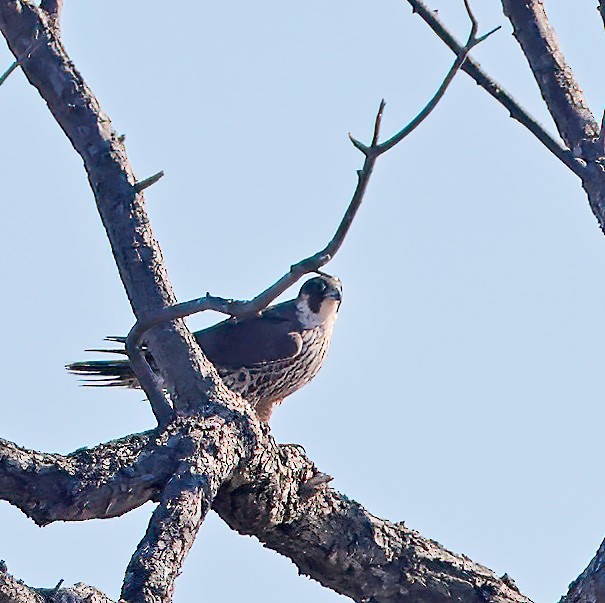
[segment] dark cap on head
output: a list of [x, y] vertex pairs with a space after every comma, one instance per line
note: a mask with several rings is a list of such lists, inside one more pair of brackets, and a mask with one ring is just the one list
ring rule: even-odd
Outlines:
[[324, 300], [331, 299], [340, 302], [342, 299], [342, 282], [337, 278], [329, 275], [323, 274], [306, 281], [301, 288], [298, 297], [304, 296], [308, 297], [308, 304], [311, 311], [315, 313], [319, 312], [321, 305]]

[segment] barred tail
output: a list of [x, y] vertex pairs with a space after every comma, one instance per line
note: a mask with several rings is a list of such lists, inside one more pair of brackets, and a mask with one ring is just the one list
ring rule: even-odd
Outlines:
[[[95, 386], [138, 388], [139, 384], [131, 368], [128, 360], [98, 360], [94, 361], [84, 361], [76, 362], [66, 365], [66, 368], [69, 372], [82, 378], [84, 386], [94, 387]], [[97, 352], [125, 354], [124, 350], [116, 349], [112, 350], [104, 349], [99, 349], [95, 350], [86, 350]], [[112, 338], [107, 339], [111, 341], [119, 341], [124, 338]]]

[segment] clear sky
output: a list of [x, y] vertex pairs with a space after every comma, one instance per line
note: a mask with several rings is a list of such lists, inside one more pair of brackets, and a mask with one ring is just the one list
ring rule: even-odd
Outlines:
[[[321, 470], [334, 476], [334, 486], [381, 517], [401, 522], [497, 571], [511, 575], [525, 594], [540, 602], [556, 601], [588, 562], [605, 534], [605, 486], [598, 472], [605, 412], [602, 387], [604, 341], [600, 313], [605, 297], [605, 242], [577, 179], [462, 73], [429, 121], [379, 162], [360, 214], [337, 258], [326, 268], [344, 281], [344, 301], [328, 359], [317, 379], [278, 410], [272, 424], [277, 441], [301, 443]], [[347, 132], [367, 141], [380, 98], [388, 100], [383, 134], [391, 133], [412, 117], [433, 93], [453, 58], [403, 0], [333, 0], [179, 3], [66, 1], [63, 37], [69, 53], [125, 140], [139, 179], [163, 169], [167, 176], [147, 192], [148, 210], [180, 300], [206, 293], [249, 298], [279, 277], [291, 263], [319, 249], [331, 236], [350, 197], [362, 159], [347, 140]], [[105, 335], [126, 333], [133, 322], [80, 161], [33, 88], [16, 71], [0, 90], [2, 209], [0, 244], [4, 272], [2, 365], [4, 398], [0, 436], [39, 450], [65, 452], [153, 427], [153, 417], [139, 392], [82, 389], [63, 369], [64, 363], [89, 357], [83, 349], [98, 346]], [[35, 586], [86, 581], [117, 597], [126, 563], [147, 525], [151, 504], [116, 520], [54, 525], [40, 529], [13, 507], [0, 503], [1, 555], [12, 574]], [[292, 562], [231, 531], [213, 515], [205, 524], [177, 583], [175, 603], [197, 600], [328, 603], [347, 600], [298, 575]], [[567, 56], [599, 119], [605, 98], [601, 63], [605, 42], [594, 0], [546, 3]], [[483, 32], [501, 23], [503, 28], [473, 55], [552, 131], [551, 123], [497, 0], [475, 0]], [[468, 33], [461, 0], [430, 0], [461, 39]], [[0, 70], [13, 60], [0, 44]], [[197, 329], [217, 316], [190, 319]]]

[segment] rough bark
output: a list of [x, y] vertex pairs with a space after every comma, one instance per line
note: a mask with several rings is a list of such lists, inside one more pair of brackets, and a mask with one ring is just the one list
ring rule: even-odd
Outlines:
[[0, 603], [46, 603], [43, 595], [28, 587], [14, 578], [3, 568], [0, 571]]
[[68, 455], [47, 454], [25, 449], [5, 440], [0, 440], [0, 498], [9, 502], [20, 509], [40, 526], [46, 525], [55, 521], [73, 521], [119, 516], [155, 497], [178, 465], [179, 456], [183, 456], [183, 444], [172, 432], [166, 431], [161, 434], [150, 432], [131, 436], [91, 448], [80, 449]]
[[575, 581], [571, 583], [567, 594], [561, 598], [560, 603], [599, 603], [605, 600], [605, 572], [602, 567], [605, 567], [605, 541], [603, 541], [600, 546], [595, 556], [585, 570]]
[[220, 487], [234, 472], [243, 459], [247, 457], [247, 451], [255, 445], [254, 441], [246, 442], [251, 434], [240, 433], [234, 428], [234, 424], [221, 421], [219, 417], [213, 417], [209, 420], [197, 421], [185, 421], [180, 432], [189, 444], [190, 451], [163, 488], [160, 501], [152, 516], [147, 532], [140, 543], [127, 568], [122, 590], [122, 598], [130, 603], [144, 603], [148, 601], [171, 601], [175, 579], [179, 574], [186, 556], [192, 546], [198, 531]]
[[583, 157], [583, 141], [592, 139], [598, 136], [599, 128], [589, 108], [583, 93], [565, 59], [560, 49], [556, 34], [550, 24], [541, 0], [502, 0], [504, 12], [513, 26], [513, 32], [522, 49], [541, 92], [542, 96], [563, 140], [576, 156]]
[[[279, 500], [280, 490], [268, 499], [266, 489], [256, 481], [234, 488], [232, 484], [225, 486], [215, 501], [214, 508], [231, 527], [244, 534], [253, 534], [266, 546], [292, 559], [301, 572], [317, 580], [323, 585], [360, 602], [401, 603], [464, 601], [469, 603], [502, 602], [530, 602], [509, 583], [463, 555], [452, 554], [436, 542], [425, 538], [402, 523], [396, 524], [375, 517], [356, 502], [330, 489], [324, 489], [307, 498], [298, 496], [291, 500]], [[281, 522], [270, 521], [281, 507]]]
[[2, 562], [0, 562], [0, 603], [115, 603], [93, 587], [80, 583], [68, 588], [60, 588], [60, 584], [54, 588], [33, 588], [16, 579], [8, 573]]
[[[268, 547], [290, 558], [301, 571], [328, 587], [357, 601], [383, 602], [416, 600], [422, 595], [426, 601], [456, 601], [461, 594], [469, 601], [528, 601], [487, 569], [460, 555], [456, 555], [401, 524], [394, 524], [374, 517], [359, 504], [324, 486], [316, 486], [317, 468], [297, 447], [277, 445], [264, 426], [260, 426], [259, 441], [251, 461], [232, 476], [221, 489], [212, 506], [230, 526], [243, 534], [254, 535]], [[198, 458], [196, 446], [201, 442], [211, 451], [217, 443], [207, 436], [219, 429], [190, 417], [168, 425], [162, 433], [155, 431], [114, 441], [89, 450], [77, 451], [69, 455], [43, 455], [5, 442], [0, 472], [0, 486], [5, 500], [19, 503], [24, 512], [38, 521], [75, 520], [116, 515], [143, 504], [162, 490], [175, 473], [174, 490], [164, 488], [164, 502], [132, 561], [125, 582], [125, 600], [130, 601], [151, 600], [132, 595], [143, 585], [158, 594], [153, 585], [159, 569], [178, 568], [180, 561], [176, 556], [171, 565], [160, 557], [165, 554], [184, 555], [207, 508], [202, 500], [209, 500], [220, 478], [214, 477], [214, 483], [203, 476], [214, 472], [208, 466], [228, 468], [236, 463], [234, 458], [222, 460], [220, 454], [192, 472], [173, 469], [181, 458], [181, 468], [189, 468], [188, 460]], [[101, 487], [100, 501], [112, 501], [109, 511], [93, 500], [92, 509], [81, 510], [81, 498], [69, 499], [73, 490], [92, 493], [94, 480], [112, 487]], [[38, 501], [45, 503], [41, 486], [53, 493], [52, 518], [48, 508], [39, 509]], [[220, 449], [232, 451], [231, 447], [222, 443], [235, 441], [222, 436]], [[180, 497], [189, 498], [182, 507], [171, 505]], [[177, 548], [163, 546], [166, 536]], [[166, 514], [177, 515], [175, 522], [166, 521]], [[93, 480], [88, 477], [92, 464], [96, 466]], [[136, 475], [147, 487], [136, 487]], [[205, 498], [195, 495], [198, 488], [204, 492]], [[16, 486], [14, 490], [6, 487], [7, 481]], [[170, 579], [157, 588], [161, 591]]]
[[[326, 487], [316, 467], [296, 447], [279, 447], [249, 409], [222, 386], [212, 366], [204, 358], [181, 322], [174, 327], [158, 327], [150, 334], [149, 342], [179, 415], [162, 428], [63, 456], [37, 453], [4, 441], [0, 443], [0, 497], [17, 506], [41, 525], [58, 520], [79, 520], [120, 515], [151, 499], [159, 501], [146, 533], [130, 563], [123, 585], [123, 597], [131, 603], [169, 603], [173, 584], [201, 522], [211, 505], [231, 527], [245, 534], [253, 534], [267, 546], [289, 557], [302, 571], [328, 587], [355, 600], [374, 603], [467, 601], [528, 602], [511, 583], [461, 555], [456, 555], [401, 524], [395, 524], [376, 518], [355, 502]], [[60, 43], [56, 22], [62, 2], [44, 1], [40, 9], [26, 1], [0, 0], [0, 28], [29, 81], [36, 87], [83, 161], [128, 296], [137, 318], [175, 301], [157, 243], [153, 238], [143, 204], [143, 198], [122, 143]], [[47, 600], [106, 603], [110, 600], [88, 586], [46, 591], [28, 588], [0, 571], [0, 603], [41, 603]], [[602, 217], [596, 174], [589, 184]], [[572, 119], [571, 136], [579, 126]]]
[[[143, 193], [136, 186], [137, 180], [128, 160], [123, 142], [113, 128], [110, 119], [102, 110], [99, 103], [69, 58], [58, 36], [51, 17], [27, 1], [3, 0], [0, 4], [0, 29], [29, 82], [37, 89], [54, 117], [83, 161], [102, 221], [104, 225], [120, 275], [135, 315], [139, 317], [176, 302], [159, 246], [154, 239], [144, 205]], [[175, 404], [185, 409], [198, 406], [202, 398], [216, 398], [214, 369], [203, 357], [183, 323], [179, 322], [174, 326], [157, 327], [149, 332], [147, 338], [155, 360], [172, 394]]]

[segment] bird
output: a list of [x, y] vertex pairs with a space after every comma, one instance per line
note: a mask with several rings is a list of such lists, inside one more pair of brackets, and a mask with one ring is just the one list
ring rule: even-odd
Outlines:
[[[223, 383], [250, 403], [261, 421], [268, 422], [274, 409], [287, 397], [308, 383], [319, 371], [324, 361], [331, 341], [334, 325], [342, 299], [342, 283], [338, 278], [324, 273], [320, 273], [303, 284], [296, 298], [269, 307], [257, 315], [241, 319], [230, 318], [193, 334], [206, 356], [215, 367]], [[138, 388], [139, 384], [127, 359], [82, 361], [66, 365], [68, 371], [81, 377], [90, 385]], [[124, 337], [107, 337], [109, 341], [125, 343]], [[95, 351], [125, 354], [123, 349]], [[148, 353], [148, 362], [154, 367], [153, 359]]]

